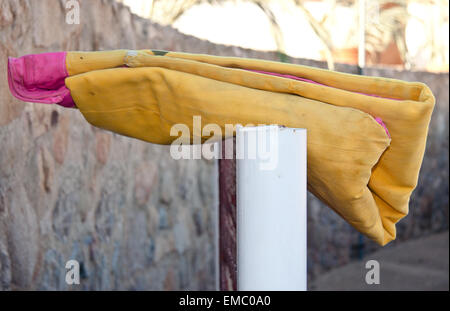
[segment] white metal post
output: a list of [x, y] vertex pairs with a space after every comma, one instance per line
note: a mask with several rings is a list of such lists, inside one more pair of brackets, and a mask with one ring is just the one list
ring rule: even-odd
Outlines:
[[[306, 227], [307, 223], [306, 200], [306, 130], [281, 127], [277, 126], [239, 127], [236, 134], [237, 167], [236, 176], [237, 198], [237, 282], [238, 290], [306, 290], [307, 271], [306, 266], [307, 262]], [[251, 142], [254, 137], [262, 137], [262, 139], [256, 139], [256, 145]], [[255, 153], [251, 148], [256, 148], [256, 158], [252, 157]], [[261, 155], [264, 149], [269, 152]], [[266, 155], [271, 155], [269, 160]]]

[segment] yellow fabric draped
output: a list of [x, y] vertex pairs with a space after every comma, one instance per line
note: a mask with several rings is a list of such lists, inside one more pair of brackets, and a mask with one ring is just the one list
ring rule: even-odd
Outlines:
[[[347, 74], [304, 66], [262, 60], [146, 50], [138, 51], [117, 50], [102, 52], [69, 52], [66, 60], [69, 77], [66, 82], [76, 105], [88, 122], [95, 126], [152, 143], [169, 144], [177, 137], [169, 136], [172, 126], [179, 123], [187, 124], [192, 130], [193, 116], [201, 116], [203, 124], [217, 123], [225, 134], [224, 124], [275, 124], [308, 129], [308, 189], [358, 230], [383, 246], [396, 237], [395, 224], [407, 214], [410, 195], [416, 186], [425, 148], [429, 122], [434, 105], [434, 98], [429, 88], [422, 83]], [[249, 71], [256, 70], [291, 75], [315, 81], [322, 85]], [[390, 138], [383, 127], [373, 117], [380, 117], [388, 128]]]

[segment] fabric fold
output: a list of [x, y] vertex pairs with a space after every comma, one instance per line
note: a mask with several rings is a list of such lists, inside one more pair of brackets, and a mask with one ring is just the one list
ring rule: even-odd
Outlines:
[[[162, 67], [172, 70], [192, 73], [217, 81], [224, 81], [238, 85], [272, 92], [292, 94], [329, 104], [339, 108], [345, 107], [352, 108], [382, 119], [383, 123], [388, 129], [392, 139], [390, 145], [373, 168], [367, 185], [376, 201], [384, 231], [378, 233], [377, 242], [383, 245], [394, 239], [396, 235], [395, 224], [407, 214], [411, 193], [416, 187], [426, 145], [427, 134], [435, 99], [431, 91], [425, 84], [418, 82], [409, 82], [386, 78], [354, 75], [305, 66], [253, 59], [172, 52], [168, 52], [162, 56], [153, 55], [152, 51], [145, 50], [125, 57], [125, 65], [134, 68]], [[298, 77], [316, 82], [296, 81], [282, 77], [275, 77], [248, 70], [270, 72]], [[365, 207], [360, 205], [360, 211], [354, 211], [359, 217], [365, 218]], [[366, 229], [359, 230], [367, 235]], [[332, 208], [334, 203], [328, 203]]]
[[17, 98], [23, 101], [50, 104], [57, 104], [66, 107], [76, 107], [69, 90], [65, 85], [65, 78], [69, 76], [66, 67], [66, 52], [57, 52], [55, 53], [48, 53], [27, 55], [19, 58], [8, 57], [8, 82], [11, 93]]
[[[171, 144], [177, 137], [171, 136], [171, 129], [176, 124], [186, 124], [193, 134], [193, 116], [201, 116], [203, 124], [213, 123], [219, 125], [225, 138], [225, 124], [274, 124], [308, 129], [308, 189], [355, 228], [382, 246], [396, 238], [396, 223], [408, 213], [410, 196], [416, 187], [425, 149], [429, 125], [435, 101], [433, 94], [425, 84], [384, 78], [353, 75], [305, 66], [263, 60], [150, 50], [131, 51], [127, 50], [99, 52], [69, 52], [65, 54], [48, 55], [39, 59], [52, 65], [45, 69], [33, 56], [10, 60], [8, 70], [11, 92], [20, 99], [34, 102], [55, 103], [68, 107], [75, 105], [90, 124], [123, 135], [158, 144]], [[50, 74], [42, 76], [36, 75], [39, 68]], [[205, 141], [210, 136], [201, 136]]]

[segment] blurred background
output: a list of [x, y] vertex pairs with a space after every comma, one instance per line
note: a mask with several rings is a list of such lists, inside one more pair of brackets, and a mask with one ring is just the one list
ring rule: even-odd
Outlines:
[[[409, 215], [399, 222], [397, 240], [382, 248], [362, 236], [313, 196], [308, 196], [308, 277], [310, 290], [381, 289], [448, 290], [448, 232], [449, 34], [449, 2], [441, 0], [419, 1], [366, 0], [364, 10], [366, 18], [362, 19], [360, 1], [338, 0], [80, 0], [80, 24], [67, 24], [67, 0], [0, 0], [0, 289], [79, 290], [192, 290], [217, 288], [217, 205], [219, 198], [217, 161], [170, 159], [168, 147], [149, 144], [94, 128], [75, 110], [43, 105], [22, 103], [11, 96], [8, 89], [6, 70], [7, 57], [62, 50], [155, 49], [266, 59], [307, 65], [351, 73], [381, 76], [426, 83], [432, 89], [437, 101], [430, 128], [427, 148], [418, 186], [411, 199]], [[82, 276], [81, 285], [73, 287], [65, 283], [65, 264], [70, 258], [80, 261]], [[381, 266], [381, 286], [366, 286], [364, 264], [369, 259], [377, 259]]]
[[[258, 50], [274, 50], [292, 57], [327, 61], [332, 68], [334, 62], [341, 63], [356, 64], [358, 60], [359, 30], [360, 32], [358, 0], [342, 0], [214, 0], [120, 0], [129, 6], [134, 13], [164, 25], [170, 25], [181, 32], [216, 43], [231, 45]], [[422, 70], [440, 72], [448, 71], [449, 65], [448, 53], [449, 47], [448, 1], [443, 0], [403, 1], [377, 0], [366, 1], [365, 42], [366, 46], [365, 51], [368, 65], [387, 65], [402, 69]]]

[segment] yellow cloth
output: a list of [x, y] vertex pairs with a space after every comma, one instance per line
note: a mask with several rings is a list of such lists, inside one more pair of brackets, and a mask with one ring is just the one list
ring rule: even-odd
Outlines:
[[[223, 133], [225, 124], [278, 124], [308, 129], [308, 189], [358, 230], [383, 246], [394, 239], [396, 234], [395, 224], [408, 213], [409, 197], [416, 186], [425, 148], [428, 127], [434, 105], [434, 97], [426, 85], [416, 82], [407, 82], [384, 78], [360, 76], [297, 65], [252, 59], [169, 52], [116, 50], [104, 52], [69, 52], [66, 60], [69, 77], [65, 81], [77, 106], [89, 123], [108, 130], [154, 143], [169, 144], [177, 137], [169, 136], [173, 124], [182, 123], [192, 128], [192, 116], [202, 116], [202, 123], [215, 123], [222, 127]], [[257, 70], [297, 76], [324, 84], [320, 85], [241, 69]], [[382, 118], [390, 133], [390, 138], [373, 116]], [[379, 97], [364, 95], [359, 93], [372, 94]]]

